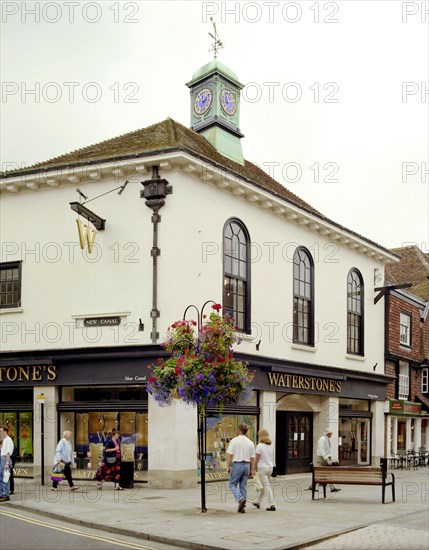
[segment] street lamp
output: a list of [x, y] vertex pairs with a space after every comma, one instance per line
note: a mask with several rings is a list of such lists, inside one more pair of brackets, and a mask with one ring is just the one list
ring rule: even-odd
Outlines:
[[151, 339], [153, 344], [156, 344], [159, 337], [157, 329], [157, 320], [160, 316], [157, 299], [158, 295], [158, 265], [157, 258], [162, 253], [158, 245], [158, 225], [161, 221], [161, 217], [158, 211], [164, 206], [166, 196], [172, 193], [172, 188], [166, 179], [160, 179], [158, 166], [152, 166], [152, 178], [148, 180], [141, 182], [144, 188], [140, 193], [140, 198], [145, 198], [145, 204], [154, 211], [152, 216], [153, 230], [153, 245], [151, 251], [151, 255], [153, 260], [152, 303], [152, 309], [151, 311], [152, 325]]

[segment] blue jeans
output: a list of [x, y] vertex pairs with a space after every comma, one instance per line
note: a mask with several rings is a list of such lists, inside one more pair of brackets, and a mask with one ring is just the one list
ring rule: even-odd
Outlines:
[[250, 464], [246, 462], [232, 462], [230, 474], [229, 487], [234, 496], [237, 503], [239, 500], [247, 498], [247, 482], [250, 471]]
[[6, 483], [3, 482], [3, 474], [6, 462], [6, 455], [2, 456], [1, 455], [0, 468], [0, 497], [9, 496], [10, 490], [10, 480]]

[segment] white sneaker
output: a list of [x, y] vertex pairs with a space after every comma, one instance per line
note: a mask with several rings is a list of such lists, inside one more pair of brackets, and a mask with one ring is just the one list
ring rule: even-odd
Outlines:
[[51, 491], [58, 491], [58, 488], [51, 487]]

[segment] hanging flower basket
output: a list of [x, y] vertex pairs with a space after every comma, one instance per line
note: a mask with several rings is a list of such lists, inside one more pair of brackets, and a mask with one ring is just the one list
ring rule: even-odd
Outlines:
[[148, 390], [160, 406], [170, 405], [176, 398], [185, 403], [199, 406], [200, 411], [204, 414], [207, 406], [218, 406], [221, 411], [224, 402], [235, 403], [247, 400], [251, 394], [251, 383], [253, 376], [245, 364], [234, 359], [232, 345], [237, 342], [233, 320], [230, 316], [222, 317], [219, 312], [222, 307], [218, 304], [213, 304], [211, 314], [197, 332], [197, 322], [182, 320], [170, 325], [163, 346], [173, 355], [166, 360], [158, 359], [157, 364], [152, 366], [152, 374], [149, 379]]

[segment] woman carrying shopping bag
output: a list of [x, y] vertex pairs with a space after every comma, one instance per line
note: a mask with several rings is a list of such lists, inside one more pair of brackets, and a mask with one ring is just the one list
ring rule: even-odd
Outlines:
[[[63, 431], [63, 437], [57, 445], [53, 463], [54, 467], [58, 465], [57, 467], [61, 472], [68, 483], [71, 491], [75, 491], [79, 488], [74, 485], [72, 477], [71, 468], [74, 463], [74, 456], [71, 441], [72, 431]], [[53, 484], [51, 490], [57, 492], [60, 479], [54, 479], [51, 477]]]
[[120, 481], [121, 459], [121, 451], [119, 441], [119, 434], [116, 429], [112, 429], [111, 438], [107, 441], [103, 455], [103, 462], [99, 467], [94, 477], [97, 482], [97, 487], [101, 490], [104, 481], [113, 481], [115, 490], [122, 490], [122, 487], [119, 485]]

